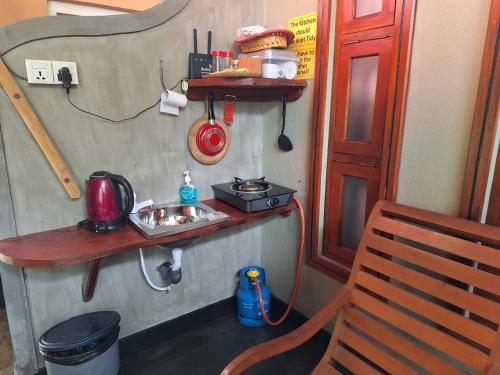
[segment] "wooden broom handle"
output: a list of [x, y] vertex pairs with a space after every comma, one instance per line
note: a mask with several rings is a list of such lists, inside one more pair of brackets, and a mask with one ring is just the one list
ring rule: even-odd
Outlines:
[[77, 199], [81, 197], [81, 192], [74, 178], [40, 120], [33, 110], [29, 102], [12, 76], [1, 58], [0, 59], [0, 85], [4, 90], [40, 148], [69, 197], [73, 199]]

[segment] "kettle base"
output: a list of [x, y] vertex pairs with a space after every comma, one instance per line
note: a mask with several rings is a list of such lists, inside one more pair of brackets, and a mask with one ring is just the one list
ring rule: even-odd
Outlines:
[[95, 222], [88, 220], [83, 220], [78, 223], [78, 226], [86, 229], [92, 232], [97, 233], [104, 233], [112, 231], [118, 230], [124, 227], [126, 223], [126, 220], [117, 220], [107, 221]]

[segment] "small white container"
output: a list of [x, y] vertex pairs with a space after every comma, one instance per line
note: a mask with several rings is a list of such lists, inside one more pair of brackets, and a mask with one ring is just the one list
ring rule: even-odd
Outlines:
[[295, 51], [284, 49], [272, 49], [272, 48], [245, 54], [240, 54], [238, 58], [246, 57], [250, 57], [260, 58], [262, 61], [262, 78], [295, 79], [297, 74], [299, 59]]

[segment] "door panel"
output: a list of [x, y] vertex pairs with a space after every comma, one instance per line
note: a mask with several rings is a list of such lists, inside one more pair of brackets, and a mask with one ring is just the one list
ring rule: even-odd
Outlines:
[[383, 12], [383, 0], [356, 0], [354, 8], [354, 17], [355, 19]]
[[341, 0], [342, 2], [341, 30], [342, 34], [348, 34], [393, 25], [395, 18], [395, 8], [396, 0]]
[[330, 166], [326, 199], [325, 223], [323, 245], [323, 255], [348, 266], [352, 264], [366, 221], [378, 198], [380, 169], [376, 167], [333, 161]]
[[382, 153], [387, 107], [387, 98], [391, 68], [392, 46], [392, 37], [382, 39], [365, 41], [341, 46], [339, 68], [340, 73], [336, 96], [336, 109], [334, 121], [334, 142], [333, 146], [336, 152], [348, 153], [376, 157], [380, 157]]
[[346, 140], [351, 141], [370, 142], [372, 138], [372, 132], [373, 118], [375, 106], [376, 90], [378, 73], [379, 59], [377, 54], [372, 56], [359, 57], [351, 60], [350, 88]]
[[358, 246], [364, 227], [366, 213], [365, 211], [366, 207], [368, 184], [368, 180], [364, 178], [344, 175], [343, 177], [342, 196], [342, 205], [340, 227], [339, 245], [355, 250]]

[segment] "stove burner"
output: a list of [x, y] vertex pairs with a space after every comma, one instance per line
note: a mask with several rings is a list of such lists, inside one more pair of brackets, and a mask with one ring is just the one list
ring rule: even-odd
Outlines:
[[243, 180], [235, 176], [235, 183], [230, 185], [230, 190], [239, 193], [264, 193], [270, 191], [272, 188], [270, 184], [265, 181], [265, 176], [259, 179]]

